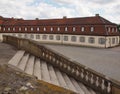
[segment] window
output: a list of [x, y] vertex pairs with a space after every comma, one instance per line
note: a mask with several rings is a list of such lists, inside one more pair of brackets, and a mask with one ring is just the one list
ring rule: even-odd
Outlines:
[[75, 29], [77, 28], [73, 27], [73, 31], [77, 30]]
[[37, 31], [41, 30], [39, 29], [41, 28], [37, 27]]
[[94, 27], [91, 27], [91, 32], [95, 31], [94, 30]]
[[58, 27], [57, 30], [60, 31], [60, 27]]
[[118, 43], [118, 38], [116, 38], [116, 43]]
[[13, 31], [15, 31], [15, 28], [13, 28]]
[[27, 28], [25, 26], [25, 31], [27, 31]]
[[19, 26], [19, 31], [21, 31], [21, 28]]
[[34, 39], [34, 35], [32, 33], [30, 36], [31, 39]]
[[52, 40], [53, 40], [53, 35], [49, 35], [49, 39]]
[[106, 41], [105, 38], [99, 38], [98, 41], [99, 44], [105, 44]]
[[4, 31], [7, 29], [3, 28], [3, 32]]
[[90, 37], [88, 41], [90, 43], [94, 43], [95, 41], [96, 40], [92, 37]]
[[53, 31], [53, 28], [51, 26], [51, 31]]
[[115, 44], [115, 38], [112, 38], [112, 44]]
[[112, 32], [114, 32], [114, 28], [112, 28]]
[[64, 36], [64, 41], [68, 41], [68, 36]]
[[8, 31], [10, 31], [10, 28], [8, 28]]
[[108, 31], [109, 33], [111, 28], [109, 26]]
[[17, 34], [19, 35], [17, 36], [21, 38], [23, 36], [21, 34]]
[[46, 28], [44, 26], [44, 31], [46, 31]]
[[75, 42], [76, 40], [76, 36], [72, 36], [71, 39], [72, 42]]
[[60, 35], [57, 35], [56, 38], [56, 40], [60, 40]]
[[65, 27], [65, 31], [68, 31], [67, 27]]
[[44, 40], [48, 39], [47, 38], [47, 35], [43, 35], [42, 38]]
[[79, 40], [81, 42], [85, 42], [85, 37], [80, 37]]
[[82, 26], [81, 31], [84, 32], [85, 28], [83, 27]]
[[0, 32], [1, 30], [1, 25], [0, 27]]
[[26, 35], [25, 33], [24, 38], [28, 38], [27, 33]]
[[117, 33], [117, 29], [116, 27], [116, 31]]
[[40, 39], [40, 35], [36, 35], [36, 39]]
[[31, 26], [31, 31], [33, 31], [33, 28]]

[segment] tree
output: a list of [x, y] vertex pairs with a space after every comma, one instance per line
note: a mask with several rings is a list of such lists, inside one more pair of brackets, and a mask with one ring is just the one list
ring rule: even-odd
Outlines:
[[118, 24], [117, 26], [119, 33], [120, 31], [120, 24]]

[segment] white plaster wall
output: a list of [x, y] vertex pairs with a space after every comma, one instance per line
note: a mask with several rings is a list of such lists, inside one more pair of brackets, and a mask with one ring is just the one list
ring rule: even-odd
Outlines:
[[[53, 40], [50, 40], [49, 37], [51, 34], [39, 34], [40, 35], [40, 39], [36, 39], [36, 35], [39, 35], [37, 34], [32, 34], [34, 36], [33, 40], [34, 40], [44, 43], [48, 43], [63, 44], [76, 45], [80, 46], [78, 45], [86, 46], [99, 47], [103, 48], [112, 47], [119, 45], [119, 39], [120, 41], [119, 37], [120, 38], [119, 36], [111, 36], [107, 37], [103, 36], [93, 36], [79, 35], [70, 35], [64, 34], [66, 35], [60, 34], [52, 34], [53, 36]], [[24, 38], [25, 36], [25, 34], [26, 34], [28, 39], [32, 39], [30, 37], [31, 34], [29, 32], [29, 34], [27, 33], [13, 33], [15, 34], [11, 33], [0, 33], [0, 41], [4, 40], [2, 39], [2, 35], [12, 35], [13, 37], [13, 35], [18, 37], [18, 34], [21, 34], [21, 37]], [[100, 38], [105, 38], [106, 40], [106, 44], [99, 44], [98, 39]], [[88, 41], [90, 37], [91, 37], [95, 38], [95, 42], [93, 43], [89, 43], [89, 41]], [[85, 37], [85, 42], [81, 42], [79, 41], [79, 37]], [[112, 37], [113, 39], [114, 37], [116, 42], [116, 37], [117, 39], [118, 37], [118, 42], [117, 43], [115, 42], [115, 44], [112, 44]], [[73, 36], [76, 36], [76, 41], [74, 42], [71, 41], [71, 37]], [[64, 36], [68, 36], [68, 41], [64, 41]], [[45, 40], [41, 37], [43, 37], [43, 35], [47, 35], [47, 39]], [[60, 40], [56, 40], [56, 36], [59, 35], [60, 35]], [[109, 39], [111, 39], [111, 44], [109, 43]]]

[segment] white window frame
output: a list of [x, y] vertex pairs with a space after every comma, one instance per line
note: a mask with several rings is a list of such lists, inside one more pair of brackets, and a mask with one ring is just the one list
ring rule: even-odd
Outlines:
[[81, 31], [84, 32], [85, 31], [85, 27], [81, 27]]
[[65, 27], [65, 31], [68, 31], [68, 27]]
[[91, 30], [92, 33], [94, 31], [94, 27], [92, 25]]
[[33, 31], [33, 27], [31, 27], [31, 31]]
[[13, 31], [15, 31], [15, 27], [13, 27]]
[[27, 31], [27, 27], [25, 27], [25, 31]]
[[57, 31], [60, 31], [60, 27], [59, 28], [58, 26]]
[[53, 31], [53, 27], [51, 27], [50, 30]]
[[76, 30], [75, 26], [74, 28], [73, 26], [73, 32], [77, 31]]
[[44, 31], [46, 31], [46, 27], [44, 27]]
[[21, 27], [19, 27], [19, 31], [21, 31]]
[[9, 26], [8, 31], [10, 31], [10, 27]]

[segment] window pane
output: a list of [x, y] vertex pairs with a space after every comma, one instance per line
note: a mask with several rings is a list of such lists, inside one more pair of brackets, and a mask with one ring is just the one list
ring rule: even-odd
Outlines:
[[42, 38], [44, 40], [48, 39], [47, 38], [47, 35], [43, 35]]
[[106, 40], [105, 42], [105, 38], [99, 38], [98, 42], [99, 40], [99, 44], [105, 44]]
[[49, 38], [51, 40], [53, 40], [53, 35], [50, 35]]
[[36, 35], [36, 39], [40, 39], [40, 35]]
[[112, 44], [115, 44], [115, 38], [112, 38]]
[[76, 36], [72, 36], [71, 39], [71, 41], [75, 42], [76, 40]]
[[56, 40], [60, 40], [60, 35], [57, 35], [56, 38]]
[[79, 40], [81, 42], [85, 42], [85, 37], [80, 37]]
[[90, 37], [88, 41], [90, 43], [94, 43], [95, 41], [93, 37]]
[[64, 41], [68, 41], [68, 36], [64, 36]]

